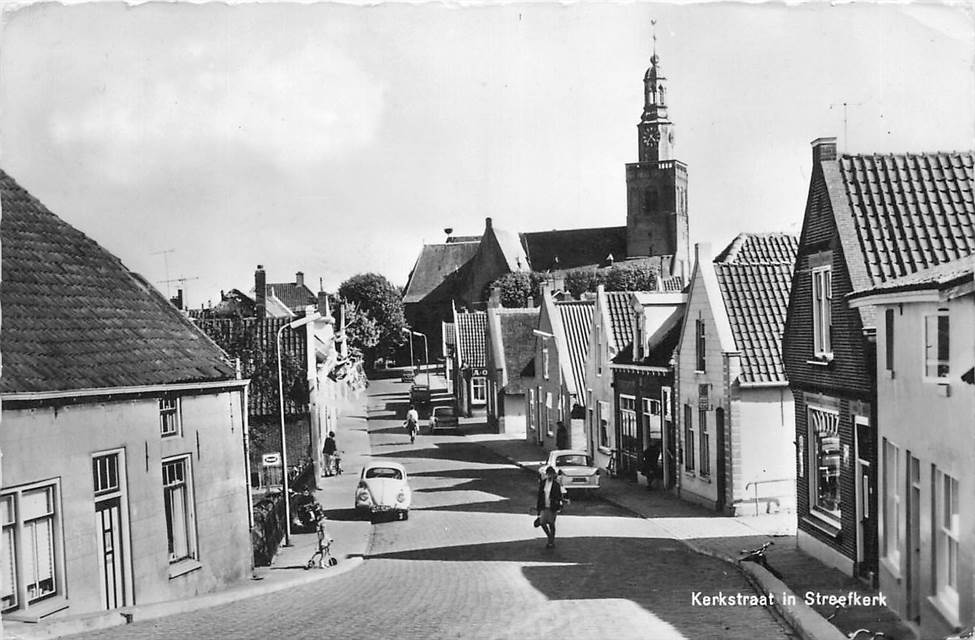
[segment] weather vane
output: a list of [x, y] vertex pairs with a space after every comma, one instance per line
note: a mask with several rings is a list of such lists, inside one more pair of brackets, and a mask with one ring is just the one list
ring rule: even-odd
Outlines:
[[652, 57], [656, 57], [656, 41], [655, 26], [656, 22], [655, 18], [651, 18], [651, 28], [652, 50]]

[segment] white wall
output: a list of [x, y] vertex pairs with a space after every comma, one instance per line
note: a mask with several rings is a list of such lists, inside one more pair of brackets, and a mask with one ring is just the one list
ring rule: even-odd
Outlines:
[[[132, 560], [136, 604], [193, 596], [249, 577], [252, 557], [248, 523], [248, 509], [242, 439], [241, 390], [191, 396], [182, 396], [182, 436], [161, 437], [157, 397], [50, 408], [16, 409], [4, 404], [0, 446], [4, 453], [3, 489], [50, 479], [60, 479], [61, 529], [63, 533], [63, 568], [70, 597], [68, 615], [100, 609], [98, 539], [95, 524], [91, 454], [121, 447], [124, 451], [130, 536], [124, 542]], [[162, 458], [185, 453], [191, 455], [200, 568], [170, 580], [161, 468]]]
[[734, 401], [732, 430], [739, 439], [740, 448], [733, 457], [733, 494], [735, 513], [741, 515], [755, 515], [756, 488], [747, 483], [762, 482], [757, 487], [760, 513], [770, 510], [795, 509], [796, 454], [795, 449], [795, 416], [793, 395], [786, 386], [774, 388], [747, 388], [741, 390], [740, 399]]

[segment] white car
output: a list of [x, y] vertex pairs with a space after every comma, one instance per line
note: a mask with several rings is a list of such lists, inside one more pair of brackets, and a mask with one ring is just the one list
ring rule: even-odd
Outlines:
[[552, 466], [559, 474], [559, 480], [564, 490], [595, 490], [599, 488], [599, 469], [593, 465], [591, 457], [585, 451], [571, 450], [557, 450], [550, 452], [548, 460], [539, 468], [539, 477], [544, 478], [547, 467]]
[[391, 514], [403, 520], [408, 519], [411, 502], [411, 491], [405, 469], [400, 463], [378, 460], [369, 463], [363, 468], [355, 492], [355, 508], [358, 513], [369, 514], [373, 519], [382, 514]]

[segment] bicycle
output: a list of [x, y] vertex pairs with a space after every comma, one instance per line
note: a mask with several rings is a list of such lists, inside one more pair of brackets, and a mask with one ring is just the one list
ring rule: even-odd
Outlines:
[[742, 556], [737, 560], [738, 564], [746, 561], [758, 564], [768, 571], [776, 578], [781, 580], [782, 576], [768, 563], [767, 554], [768, 547], [775, 543], [771, 540], [766, 542], [758, 548], [748, 550], [748, 549], [741, 551]]
[[323, 569], [337, 565], [338, 561], [335, 557], [331, 555], [331, 544], [334, 540], [328, 534], [324, 523], [326, 518], [322, 512], [316, 526], [316, 530], [318, 538], [318, 547], [316, 551], [306, 563], [305, 570], [310, 569], [316, 566]]
[[952, 635], [946, 637], [945, 640], [972, 640], [975, 636], [975, 627], [971, 627], [966, 630], [962, 630]]
[[868, 636], [869, 640], [879, 640], [884, 639], [889, 640], [893, 640], [892, 637], [881, 631], [875, 632], [869, 629], [861, 628], [847, 634], [847, 638], [851, 640], [855, 640], [862, 634], [873, 634]]

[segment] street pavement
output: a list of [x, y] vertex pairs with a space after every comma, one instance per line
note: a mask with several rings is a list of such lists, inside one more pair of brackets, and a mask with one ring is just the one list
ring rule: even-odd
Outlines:
[[[573, 500], [558, 521], [557, 548], [546, 550], [544, 535], [532, 526], [536, 476], [477, 441], [477, 434], [431, 436], [424, 431], [412, 446], [402, 425], [407, 386], [390, 380], [373, 381], [369, 393], [369, 439], [372, 455], [404, 463], [414, 491], [410, 520], [375, 523], [361, 565], [345, 572], [318, 571], [325, 578], [217, 606], [82, 634], [76, 638], [323, 638], [526, 638], [757, 639], [793, 638], [790, 629], [768, 608], [745, 604], [705, 605], [705, 596], [746, 597], [758, 595], [740, 571], [731, 564], [690, 550], [658, 523], [600, 499]], [[337, 494], [326, 507], [335, 530], [367, 524], [354, 520], [351, 489], [346, 497]], [[344, 563], [352, 562], [354, 554], [345, 553]], [[347, 474], [359, 469], [346, 464]]]

